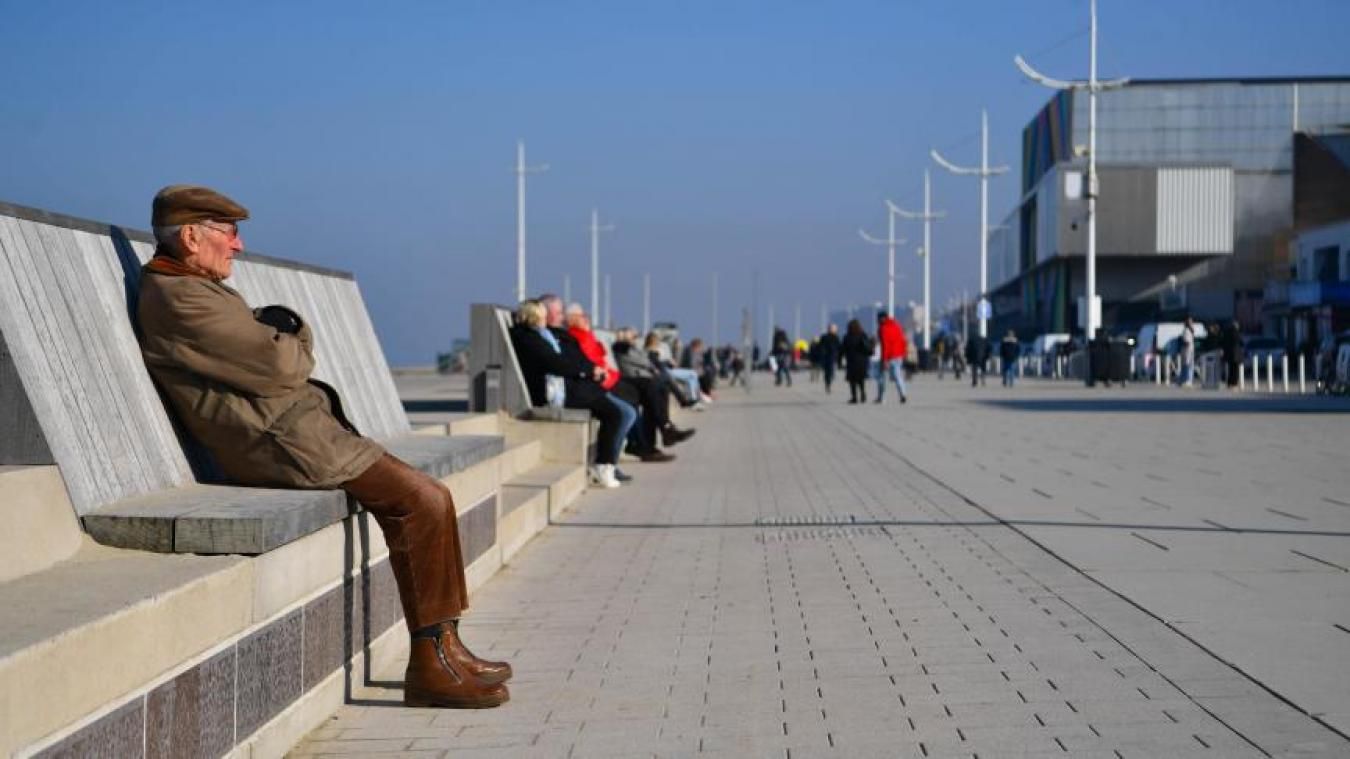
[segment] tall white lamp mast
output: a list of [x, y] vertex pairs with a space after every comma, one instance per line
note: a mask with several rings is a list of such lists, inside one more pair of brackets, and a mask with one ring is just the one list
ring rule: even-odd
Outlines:
[[[983, 303], [988, 296], [987, 255], [988, 215], [988, 179], [1008, 171], [1008, 166], [990, 167], [988, 163], [988, 132], [987, 111], [981, 110], [981, 161], [979, 167], [972, 168], [960, 167], [944, 159], [935, 148], [929, 151], [934, 161], [953, 174], [962, 175], [974, 175], [980, 178], [981, 221], [980, 226], [980, 298]], [[987, 338], [987, 321], [985, 308], [981, 307], [978, 311], [979, 336]]]
[[643, 278], [643, 327], [642, 331], [644, 336], [650, 331], [650, 301], [651, 297], [650, 284], [650, 273], [644, 273]]
[[1096, 98], [1099, 91], [1120, 88], [1129, 82], [1128, 78], [1101, 81], [1097, 80], [1097, 0], [1090, 0], [1090, 48], [1089, 77], [1088, 81], [1055, 79], [1044, 75], [1034, 69], [1019, 55], [1014, 57], [1014, 62], [1027, 77], [1049, 88], [1060, 90], [1087, 91], [1089, 100], [1089, 135], [1087, 177], [1087, 232], [1088, 236], [1086, 258], [1085, 336], [1089, 339], [1095, 338], [1096, 329], [1100, 326], [1100, 314], [1097, 304], [1096, 271], [1096, 199], [1098, 192], [1098, 182], [1096, 170]]
[[715, 348], [719, 343], [718, 299], [718, 272], [712, 272], [712, 344]]
[[523, 141], [518, 141], [517, 150], [517, 162], [514, 170], [517, 175], [517, 269], [516, 297], [517, 303], [526, 299], [526, 209], [525, 178], [527, 174], [545, 172], [548, 168], [547, 164], [531, 167], [525, 164], [525, 147]]
[[895, 307], [894, 298], [896, 274], [895, 269], [895, 253], [897, 244], [905, 244], [906, 239], [896, 239], [895, 211], [887, 206], [888, 232], [887, 238], [883, 239], [876, 238], [861, 229], [858, 230], [860, 236], [867, 242], [878, 245], [886, 245], [888, 249], [887, 276], [888, 295], [887, 300], [887, 312], [890, 316], [895, 317]]
[[601, 232], [611, 231], [615, 228], [613, 224], [600, 226], [598, 210], [592, 209], [590, 230], [591, 234], [591, 300], [589, 313], [593, 319], [599, 320], [600, 314], [599, 248], [599, 236]]
[[931, 193], [930, 172], [925, 168], [924, 175], [924, 210], [920, 212], [908, 211], [900, 208], [889, 200], [885, 201], [892, 212], [905, 218], [922, 220], [924, 224], [924, 242], [920, 254], [923, 258], [923, 347], [926, 351], [931, 348], [931, 221], [945, 216], [945, 212], [933, 211], [931, 207]]
[[611, 284], [611, 275], [606, 273], [604, 279], [604, 317], [603, 324], [605, 329], [612, 329], [612, 315]]

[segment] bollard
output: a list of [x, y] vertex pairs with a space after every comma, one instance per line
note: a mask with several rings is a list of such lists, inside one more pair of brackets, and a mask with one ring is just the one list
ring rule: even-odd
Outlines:
[[1282, 355], [1281, 370], [1282, 368], [1282, 388], [1284, 393], [1289, 393], [1289, 367], [1287, 354]]
[[1273, 371], [1273, 354], [1267, 354], [1266, 370], [1267, 386], [1268, 391], [1272, 393], [1274, 392]]
[[1259, 393], [1260, 389], [1260, 366], [1259, 357], [1254, 354], [1251, 358], [1253, 390]]
[[1155, 384], [1161, 386], [1163, 383], [1163, 374], [1162, 367], [1163, 357], [1158, 354], [1154, 354], [1155, 374]]
[[1300, 352], [1298, 359], [1299, 383], [1299, 394], [1306, 394], [1305, 373], [1305, 355]]
[[1241, 391], [1245, 391], [1245, 386], [1246, 382], [1245, 377], [1246, 373], [1244, 364], [1238, 364], [1238, 370], [1239, 378], [1238, 389]]
[[1136, 379], [1136, 374], [1137, 370], [1136, 365], [1136, 359], [1135, 354], [1131, 352], [1129, 360], [1129, 379], [1132, 381]]

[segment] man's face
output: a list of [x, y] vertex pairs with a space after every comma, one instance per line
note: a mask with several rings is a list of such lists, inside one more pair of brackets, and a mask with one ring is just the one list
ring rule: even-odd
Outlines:
[[185, 263], [195, 266], [209, 276], [218, 280], [222, 280], [230, 276], [232, 268], [232, 260], [244, 248], [235, 223], [214, 221], [206, 221], [191, 225], [194, 231], [184, 239], [186, 252]]
[[556, 300], [551, 300], [546, 303], [546, 316], [547, 326], [554, 328], [562, 326], [563, 322], [563, 308], [561, 302]]

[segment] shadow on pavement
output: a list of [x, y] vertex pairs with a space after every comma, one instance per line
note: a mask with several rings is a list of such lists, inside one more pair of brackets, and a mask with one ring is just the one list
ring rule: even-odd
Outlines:
[[1001, 526], [1074, 528], [1116, 530], [1145, 530], [1149, 531], [1304, 536], [1350, 537], [1350, 532], [1267, 528], [1247, 528], [1232, 526], [1167, 525], [1014, 519], [1010, 520], [870, 520], [785, 523], [732, 522], [714, 523], [659, 523], [585, 522], [577, 521], [555, 522], [551, 526], [563, 528], [614, 529], [748, 529], [773, 530], [817, 528], [916, 527], [982, 527]]
[[1287, 398], [1267, 397], [1194, 397], [1139, 398], [1048, 398], [975, 399], [978, 404], [1015, 411], [1041, 412], [1144, 413], [1195, 413], [1228, 414], [1273, 413], [1280, 414], [1317, 413], [1350, 413], [1350, 399], [1315, 396], [1300, 396]]

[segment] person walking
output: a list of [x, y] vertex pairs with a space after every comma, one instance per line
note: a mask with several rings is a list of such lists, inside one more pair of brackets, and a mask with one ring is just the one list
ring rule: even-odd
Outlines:
[[1013, 387], [1015, 382], [1017, 363], [1020, 356], [1020, 347], [1014, 330], [1009, 329], [1000, 343], [1000, 358], [1002, 366], [1002, 384], [1006, 387]]
[[984, 384], [987, 363], [989, 356], [989, 339], [977, 334], [970, 337], [966, 344], [965, 353], [972, 380], [972, 387]]
[[785, 383], [789, 387], [793, 384], [789, 363], [792, 358], [792, 345], [785, 331], [781, 328], [776, 328], [773, 335], [772, 344], [772, 357], [776, 363], [775, 372], [775, 387]]
[[1193, 378], [1196, 353], [1196, 338], [1193, 320], [1188, 315], [1185, 320], [1180, 338], [1180, 353], [1181, 369], [1178, 379], [1178, 385], [1184, 388], [1191, 387]]
[[1243, 347], [1238, 322], [1234, 320], [1225, 326], [1222, 332], [1221, 343], [1222, 356], [1225, 366], [1228, 387], [1232, 389], [1237, 387], [1239, 378], [1239, 368], [1243, 360]]
[[817, 361], [821, 371], [824, 387], [827, 394], [831, 393], [831, 386], [834, 378], [836, 367], [840, 360], [841, 352], [841, 343], [838, 333], [838, 326], [832, 323], [828, 327], [827, 331], [817, 340], [815, 348]]
[[877, 395], [875, 403], [882, 404], [888, 375], [897, 387], [901, 404], [908, 402], [904, 377], [904, 364], [908, 351], [908, 346], [902, 327], [884, 311], [879, 311], [877, 316], [878, 322], [878, 338], [881, 350], [879, 371], [877, 379]]
[[841, 342], [841, 351], [842, 363], [845, 369], [845, 377], [850, 389], [850, 404], [866, 403], [865, 383], [870, 365], [873, 348], [872, 340], [863, 329], [860, 322], [855, 318], [848, 322], [845, 335]]

